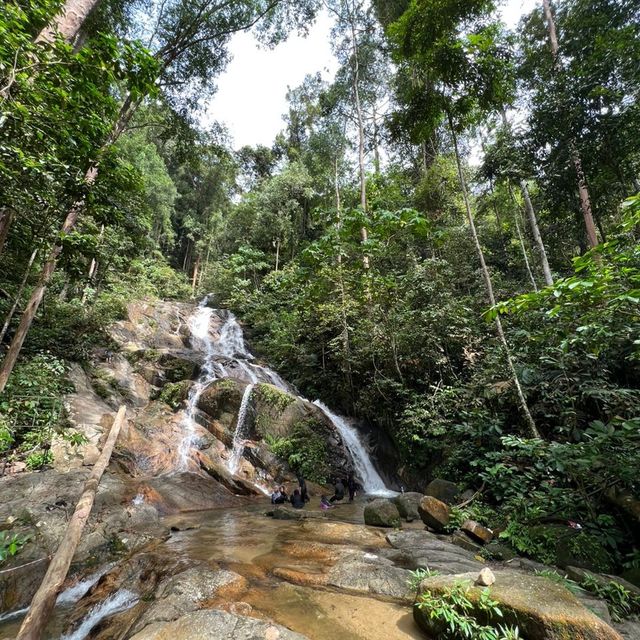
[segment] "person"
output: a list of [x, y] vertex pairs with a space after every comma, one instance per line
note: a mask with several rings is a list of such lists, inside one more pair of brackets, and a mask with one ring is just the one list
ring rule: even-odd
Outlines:
[[320, 508], [323, 510], [327, 510], [333, 508], [333, 506], [328, 499], [326, 495], [322, 495], [321, 497], [320, 504]]
[[349, 495], [349, 502], [353, 502], [357, 491], [358, 485], [355, 480], [354, 474], [351, 472], [348, 477], [347, 482], [347, 487]]
[[271, 500], [271, 504], [283, 504], [287, 502], [287, 496], [285, 488], [282, 484], [272, 493]]
[[303, 498], [299, 489], [295, 489], [293, 493], [290, 498], [290, 501], [294, 509], [301, 509], [305, 507], [305, 502]]
[[305, 503], [310, 501], [310, 499], [307, 488], [306, 481], [300, 472], [297, 476], [298, 481], [302, 498]]
[[344, 499], [345, 493], [345, 488], [343, 483], [341, 479], [337, 479], [334, 490], [335, 490], [334, 495], [330, 498], [330, 502], [333, 503], [336, 501], [340, 501]]

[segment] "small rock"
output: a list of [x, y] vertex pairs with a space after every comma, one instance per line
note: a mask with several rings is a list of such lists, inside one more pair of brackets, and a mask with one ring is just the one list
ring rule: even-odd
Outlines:
[[443, 530], [449, 522], [450, 518], [450, 509], [445, 503], [432, 496], [425, 496], [421, 501], [418, 508], [420, 516], [425, 525], [437, 531]]
[[482, 547], [477, 543], [473, 541], [466, 535], [460, 531], [457, 531], [452, 534], [451, 539], [450, 538], [451, 543], [461, 548], [474, 553], [474, 554], [478, 554], [482, 551]]
[[366, 504], [364, 511], [364, 518], [365, 524], [372, 526], [387, 527], [400, 527], [401, 523], [399, 510], [396, 505], [391, 500], [385, 499], [378, 499]]
[[483, 526], [477, 522], [472, 520], [467, 520], [461, 527], [462, 531], [468, 534], [472, 538], [483, 544], [489, 543], [493, 538], [493, 532], [489, 529]]
[[435, 479], [429, 483], [425, 490], [425, 495], [434, 497], [446, 504], [451, 505], [455, 504], [457, 496], [459, 495], [459, 489], [455, 483], [441, 479]]
[[481, 570], [479, 575], [475, 583], [480, 586], [484, 586], [488, 587], [494, 584], [496, 580], [495, 576], [491, 569], [486, 567]]

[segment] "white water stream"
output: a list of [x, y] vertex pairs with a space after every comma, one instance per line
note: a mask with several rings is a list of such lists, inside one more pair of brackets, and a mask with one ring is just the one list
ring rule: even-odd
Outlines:
[[[229, 376], [231, 367], [236, 370], [230, 374], [245, 379], [249, 384], [245, 390], [240, 408], [233, 440], [233, 449], [227, 464], [229, 471], [234, 474], [238, 472], [247, 437], [247, 417], [251, 402], [252, 391], [257, 383], [266, 382], [292, 394], [292, 389], [275, 371], [252, 362], [253, 356], [246, 347], [242, 329], [234, 315], [227, 311], [217, 311], [208, 307], [208, 297], [202, 300], [194, 314], [189, 318], [188, 325], [194, 340], [194, 347], [204, 354], [205, 360], [200, 377], [190, 390], [183, 425], [185, 434], [179, 450], [179, 470], [188, 471], [191, 458], [190, 453], [195, 443], [195, 417], [198, 402], [203, 392], [214, 380]], [[314, 402], [333, 424], [343, 440], [354, 462], [356, 473], [362, 480], [364, 489], [367, 493], [379, 495], [396, 495], [387, 489], [382, 479], [376, 470], [366, 449], [363, 445], [356, 429], [343, 418], [334, 413], [320, 401]], [[224, 320], [216, 338], [212, 337], [211, 322], [215, 316]], [[224, 365], [219, 361], [224, 359]]]
[[332, 422], [342, 437], [345, 444], [351, 455], [359, 476], [361, 477], [363, 484], [363, 488], [366, 493], [384, 496], [392, 496], [397, 495], [395, 492], [388, 490], [384, 482], [375, 468], [368, 453], [361, 441], [358, 431], [342, 417], [332, 412], [325, 404], [318, 400], [313, 403], [319, 407]]

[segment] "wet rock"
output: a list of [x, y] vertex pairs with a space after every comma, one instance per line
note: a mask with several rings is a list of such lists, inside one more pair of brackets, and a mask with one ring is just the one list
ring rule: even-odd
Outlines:
[[273, 623], [237, 615], [219, 610], [210, 610], [190, 613], [171, 623], [165, 624], [160, 623], [152, 624], [131, 638], [131, 640], [195, 640], [253, 640], [305, 640], [306, 637]]
[[319, 511], [308, 511], [304, 509], [295, 509], [291, 507], [283, 506], [279, 506], [265, 513], [269, 516], [277, 520], [295, 520], [318, 519], [322, 519], [326, 518], [326, 513]]
[[462, 532], [463, 531], [473, 539], [482, 544], [488, 544], [493, 538], [493, 532], [479, 523], [472, 520], [466, 520], [461, 527]]
[[425, 490], [425, 495], [433, 497], [446, 504], [450, 505], [454, 505], [459, 494], [459, 489], [455, 483], [441, 479], [435, 479], [429, 483]]
[[640, 640], [640, 621], [636, 619], [634, 620], [628, 619], [630, 620], [625, 620], [620, 623], [615, 624], [616, 629], [625, 640]]
[[364, 511], [364, 518], [365, 524], [372, 526], [387, 527], [397, 528], [401, 526], [400, 513], [395, 503], [387, 499], [378, 499], [366, 504]]
[[421, 518], [425, 525], [437, 531], [442, 531], [449, 522], [450, 516], [450, 511], [448, 505], [432, 496], [424, 496], [419, 504], [418, 509]]
[[187, 380], [194, 380], [199, 374], [200, 368], [194, 358], [194, 352], [184, 352], [180, 353], [172, 352], [161, 353], [157, 360], [157, 366], [162, 370], [164, 381], [170, 383], [175, 383]]
[[510, 561], [517, 557], [517, 555], [511, 547], [494, 539], [484, 547], [484, 551], [485, 557], [500, 561]]
[[[569, 637], [573, 640], [620, 640], [621, 636], [613, 629], [581, 604], [576, 597], [563, 587], [545, 578], [508, 570], [495, 571], [496, 581], [490, 591], [491, 598], [497, 602], [503, 614], [500, 624], [518, 626], [522, 635], [530, 640], [565, 640]], [[443, 594], [457, 583], [469, 583], [467, 594], [472, 603], [478, 600], [484, 587], [472, 585], [478, 574], [468, 572], [467, 574], [431, 577], [424, 580], [419, 587], [422, 592], [428, 591], [436, 595]], [[433, 623], [427, 611], [414, 606], [414, 618], [420, 627], [429, 634], [434, 632]]]
[[475, 582], [476, 585], [480, 586], [489, 587], [495, 583], [496, 578], [493, 572], [488, 567], [484, 567], [480, 572]]
[[157, 587], [155, 596], [156, 600], [144, 613], [134, 627], [133, 632], [140, 631], [151, 624], [159, 622], [170, 622], [176, 620], [185, 614], [199, 609], [202, 603], [220, 593], [231, 594], [241, 594], [246, 588], [247, 584], [245, 579], [236, 573], [224, 570], [212, 570], [206, 567], [194, 567], [167, 579]]
[[408, 585], [411, 577], [410, 571], [393, 565], [391, 561], [375, 554], [351, 554], [347, 557], [340, 560], [329, 570], [326, 581], [327, 585], [355, 593], [368, 594], [392, 598], [408, 602], [412, 601], [413, 597]]
[[394, 498], [393, 500], [402, 518], [409, 522], [420, 519], [418, 508], [420, 502], [424, 496], [423, 494], [415, 492], [407, 492]]
[[426, 531], [412, 530], [408, 531], [389, 532], [386, 536], [387, 541], [397, 552], [394, 558], [396, 562], [411, 569], [426, 568], [437, 571], [443, 574], [451, 574], [469, 572], [475, 572], [476, 577], [483, 564], [476, 560], [473, 553], [460, 548], [448, 542], [441, 540], [433, 534]]

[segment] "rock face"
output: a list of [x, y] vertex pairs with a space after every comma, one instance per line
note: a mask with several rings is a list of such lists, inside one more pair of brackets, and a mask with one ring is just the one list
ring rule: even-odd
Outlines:
[[[493, 600], [497, 601], [504, 617], [499, 620], [500, 624], [518, 626], [521, 634], [530, 640], [621, 640], [621, 636], [613, 629], [587, 609], [565, 588], [545, 578], [509, 570], [495, 571], [496, 581], [490, 589], [490, 595]], [[468, 573], [459, 575], [438, 576], [425, 579], [420, 586], [421, 593], [428, 591], [436, 595], [444, 593], [456, 584], [465, 583], [469, 584], [467, 594], [472, 603], [478, 599], [484, 587], [473, 585], [477, 577], [477, 573]], [[420, 627], [428, 633], [433, 632], [432, 623], [428, 611], [414, 607], [414, 618]]]
[[450, 519], [450, 511], [448, 506], [443, 502], [431, 496], [424, 496], [420, 502], [418, 509], [419, 514], [424, 524], [436, 531], [441, 531], [446, 527]]
[[426, 531], [413, 530], [409, 531], [390, 532], [386, 536], [387, 541], [397, 552], [390, 557], [400, 565], [413, 569], [417, 568], [436, 570], [443, 574], [452, 574], [468, 572], [474, 572], [475, 577], [484, 565], [475, 559], [475, 554], [460, 548], [449, 542], [440, 539], [435, 535]]
[[399, 510], [393, 501], [386, 499], [378, 499], [366, 504], [364, 511], [364, 520], [367, 525], [383, 527], [392, 527], [397, 528], [401, 526], [401, 522]]
[[402, 518], [409, 522], [420, 519], [418, 508], [420, 503], [424, 495], [416, 492], [408, 492], [395, 497], [393, 500]]
[[440, 479], [435, 479], [429, 483], [425, 490], [425, 495], [434, 497], [448, 505], [454, 505], [459, 494], [459, 490], [456, 484], [446, 480]]
[[291, 631], [279, 625], [218, 610], [209, 610], [190, 613], [169, 624], [152, 624], [131, 638], [131, 640], [204, 640], [305, 640], [305, 636]]

